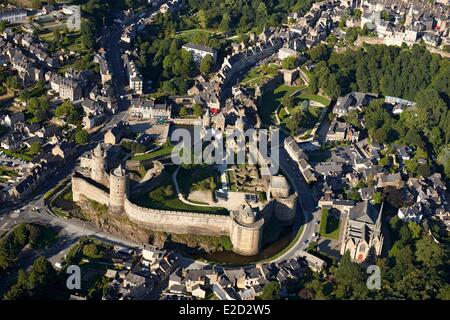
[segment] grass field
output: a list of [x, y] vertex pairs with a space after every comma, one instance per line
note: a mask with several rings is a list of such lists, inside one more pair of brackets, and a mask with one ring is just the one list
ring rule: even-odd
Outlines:
[[169, 175], [162, 181], [160, 186], [148, 193], [144, 193], [136, 196], [133, 200], [136, 204], [144, 207], [162, 210], [172, 210], [203, 213], [218, 214], [229, 215], [228, 210], [223, 208], [207, 206], [196, 206], [183, 203], [177, 196], [174, 190], [175, 189], [172, 184], [171, 178]]
[[269, 79], [275, 76], [280, 68], [278, 65], [272, 64], [270, 65], [263, 65], [255, 68], [250, 71], [241, 82], [244, 85], [249, 87], [251, 86], [255, 86], [260, 85], [267, 81]]
[[299, 90], [304, 89], [304, 86], [293, 86], [291, 87], [283, 84], [279, 86], [272, 91], [267, 92], [263, 95], [262, 100], [262, 104], [260, 108], [258, 108], [258, 113], [261, 119], [264, 124], [271, 124], [272, 120], [272, 116], [273, 114], [280, 104], [283, 97], [287, 95], [289, 96]]
[[321, 236], [326, 238], [333, 239], [337, 240], [339, 237], [340, 223], [340, 219], [337, 218], [329, 214], [328, 210], [324, 209], [322, 212], [321, 222], [320, 227], [320, 232]]
[[138, 161], [154, 159], [160, 157], [169, 155], [171, 153], [173, 146], [169, 145], [163, 147], [162, 148], [149, 153], [142, 154], [136, 155], [131, 159], [133, 160], [138, 160]]

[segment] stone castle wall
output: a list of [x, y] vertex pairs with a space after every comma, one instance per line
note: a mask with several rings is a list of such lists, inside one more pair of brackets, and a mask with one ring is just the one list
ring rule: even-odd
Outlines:
[[73, 201], [76, 202], [81, 201], [80, 196], [84, 196], [87, 198], [108, 206], [109, 206], [110, 202], [110, 197], [109, 193], [92, 184], [86, 180], [80, 177], [72, 177], [72, 183]]
[[273, 211], [276, 217], [282, 222], [286, 224], [291, 224], [294, 219], [296, 214], [297, 202], [297, 195], [296, 193], [286, 198], [278, 198], [274, 199]]
[[[263, 218], [250, 225], [245, 225], [235, 220], [232, 215], [222, 215], [160, 210], [142, 207], [132, 203], [124, 192], [123, 208], [122, 210], [116, 198], [113, 202], [116, 210], [120, 208], [120, 212], [114, 214], [126, 214], [131, 221], [144, 226], [154, 231], [158, 231], [182, 234], [195, 234], [213, 236], [229, 236], [233, 245], [233, 251], [239, 254], [251, 256], [258, 254], [261, 248], [264, 220], [271, 217], [273, 207], [273, 213], [278, 216], [285, 211], [286, 218], [289, 218], [295, 211], [296, 196], [294, 199], [294, 210], [288, 210], [292, 205], [290, 201], [281, 207], [276, 202], [267, 204], [262, 213]], [[73, 176], [72, 181], [73, 199], [75, 202], [80, 201], [82, 196], [108, 206], [111, 208], [110, 193], [104, 190], [82, 177]]]
[[124, 205], [124, 210], [130, 220], [142, 224], [155, 231], [160, 231], [185, 234], [187, 233], [218, 236], [230, 234], [230, 229], [231, 217], [228, 215], [220, 215], [196, 213], [159, 210], [141, 207], [133, 203], [129, 200], [125, 198]]
[[264, 219], [261, 219], [251, 225], [244, 225], [233, 219], [231, 223], [230, 238], [233, 245], [233, 251], [239, 254], [249, 256], [257, 255], [260, 252], [261, 248], [263, 231]]

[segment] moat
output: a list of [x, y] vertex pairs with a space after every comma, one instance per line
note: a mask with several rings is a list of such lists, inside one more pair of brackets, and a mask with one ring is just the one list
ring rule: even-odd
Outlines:
[[204, 260], [208, 262], [220, 264], [239, 265], [255, 263], [275, 256], [287, 248], [295, 236], [294, 231], [292, 226], [282, 227], [276, 218], [272, 218], [265, 228], [265, 236], [263, 236], [263, 240], [262, 249], [259, 254], [251, 256], [240, 255], [230, 250], [206, 252], [203, 250], [196, 248], [191, 248], [184, 244], [172, 242], [167, 242], [165, 248], [175, 250], [190, 258], [198, 260]]

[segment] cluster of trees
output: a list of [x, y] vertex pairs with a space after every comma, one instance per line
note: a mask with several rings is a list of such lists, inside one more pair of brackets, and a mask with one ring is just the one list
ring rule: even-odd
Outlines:
[[301, 11], [306, 12], [310, 7], [314, 0], [248, 0], [226, 1], [221, 2], [206, 0], [187, 0], [187, 6], [189, 11], [194, 13], [190, 19], [195, 21], [202, 29], [211, 28], [217, 29], [225, 33], [235, 33], [232, 31], [237, 31], [237, 33], [245, 33], [250, 30], [261, 31], [264, 27], [273, 26], [277, 26], [286, 21], [288, 12]]
[[44, 121], [49, 119], [50, 113], [49, 108], [50, 110], [50, 104], [48, 98], [44, 95], [36, 98], [34, 97], [27, 100], [27, 111], [31, 113], [32, 114], [34, 118], [31, 120], [34, 122], [39, 122]]
[[[364, 112], [365, 125], [371, 137], [379, 142], [386, 143], [397, 141], [415, 147], [417, 156], [414, 162], [410, 163], [409, 168], [413, 174], [426, 176], [429, 171], [429, 159], [431, 154], [440, 159], [439, 165], [443, 166], [443, 170], [450, 178], [450, 166], [447, 162], [450, 139], [450, 61], [430, 53], [425, 47], [416, 44], [411, 49], [385, 46], [367, 46], [363, 49], [355, 50], [348, 50], [343, 53], [336, 53], [323, 44], [310, 50], [309, 55], [312, 60], [317, 63], [311, 78], [310, 91], [317, 92], [320, 88], [330, 97], [335, 98], [353, 91], [378, 93], [387, 96], [396, 96], [416, 102], [416, 106], [409, 108], [398, 117], [394, 116], [386, 110], [382, 100], [374, 100]], [[357, 126], [361, 119], [349, 114], [350, 121]]]
[[348, 253], [343, 256], [338, 267], [330, 267], [328, 276], [324, 277], [318, 274], [310, 275], [309, 279], [302, 283], [302, 287], [299, 292], [299, 297], [305, 299], [397, 299], [412, 299], [416, 300], [431, 299], [450, 299], [450, 286], [448, 282], [448, 270], [446, 266], [449, 246], [448, 238], [441, 239], [441, 244], [436, 243], [429, 233], [428, 225], [422, 226], [413, 222], [405, 223], [394, 217], [391, 221], [391, 234], [395, 242], [387, 258], [376, 258], [372, 256], [368, 258], [370, 264], [375, 264], [381, 269], [381, 290], [369, 290], [366, 284], [369, 274], [358, 264], [352, 261]]
[[159, 84], [161, 94], [183, 94], [187, 91], [190, 77], [194, 74], [195, 67], [192, 54], [181, 48], [183, 44], [182, 40], [178, 38], [172, 38], [170, 34], [166, 34], [167, 30], [166, 27], [173, 23], [165, 16], [159, 14], [159, 17], [161, 25], [153, 30], [155, 33], [149, 32], [140, 36], [138, 40], [138, 44], [140, 60], [139, 62], [145, 78], [152, 80], [155, 84]]
[[112, 24], [115, 16], [115, 12], [122, 10], [139, 7], [144, 5], [148, 2], [144, 0], [74, 0], [73, 4], [81, 5], [83, 18], [81, 25], [81, 42], [85, 49], [91, 50], [95, 49], [96, 39], [101, 33], [103, 28], [106, 28]]
[[139, 153], [143, 153], [147, 151], [148, 149], [148, 147], [141, 144], [137, 142], [135, 142], [128, 140], [124, 140], [123, 142], [122, 140], [121, 146], [132, 152], [134, 154]]
[[42, 234], [42, 227], [37, 225], [29, 224], [25, 224], [20, 224], [11, 232], [5, 236], [0, 240], [0, 274], [7, 269], [14, 265], [20, 252], [26, 245], [30, 245], [32, 247], [36, 246]]
[[54, 292], [54, 286], [57, 281], [57, 274], [51, 263], [41, 256], [40, 255], [33, 263], [29, 272], [27, 273], [21, 269], [18, 273], [17, 281], [4, 296], [4, 300], [45, 299], [49, 299], [49, 292]]
[[67, 123], [74, 125], [81, 125], [83, 116], [83, 112], [82, 108], [78, 107], [74, 107], [76, 106], [70, 101], [68, 100], [59, 105], [55, 110], [55, 116], [62, 119], [65, 119]]
[[[185, 94], [189, 84], [188, 79], [197, 71], [189, 55], [180, 50], [182, 43], [187, 41], [212, 47], [219, 51], [221, 43], [217, 34], [200, 31], [188, 34], [189, 40], [183, 40], [176, 32], [193, 29], [211, 29], [218, 30], [224, 33], [237, 33], [242, 39], [247, 31], [252, 30], [259, 32], [265, 27], [276, 26], [287, 17], [288, 13], [294, 11], [308, 11], [314, 0], [249, 0], [227, 1], [223, 2], [206, 0], [197, 1], [189, 0], [183, 12], [170, 14], [159, 14], [154, 19], [154, 23], [146, 28], [145, 32], [141, 33], [136, 41], [139, 49], [140, 65], [145, 78], [151, 80], [159, 90], [159, 95], [176, 94]], [[201, 61], [199, 70], [205, 77], [213, 70], [212, 59], [208, 56]], [[86, 31], [93, 28], [86, 26]]]

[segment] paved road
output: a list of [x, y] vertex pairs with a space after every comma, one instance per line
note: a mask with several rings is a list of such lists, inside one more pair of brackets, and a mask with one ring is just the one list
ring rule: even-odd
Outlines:
[[316, 225], [320, 218], [320, 212], [317, 208], [312, 196], [311, 187], [306, 182], [301, 174], [297, 165], [291, 158], [283, 147], [280, 147], [279, 164], [281, 170], [291, 183], [298, 195], [298, 202], [296, 218], [294, 224], [294, 230], [297, 231], [304, 225], [301, 236], [289, 250], [279, 257], [272, 261], [277, 262], [297, 257], [298, 257], [300, 251], [304, 251], [311, 241], [316, 230]]

